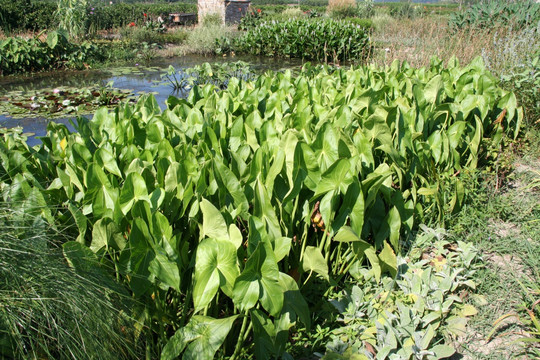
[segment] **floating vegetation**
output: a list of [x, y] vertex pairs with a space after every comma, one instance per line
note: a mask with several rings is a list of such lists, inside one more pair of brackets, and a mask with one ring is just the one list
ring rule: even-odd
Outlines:
[[51, 89], [44, 89], [33, 91], [21, 91], [19, 90], [10, 92], [0, 98], [0, 114], [16, 118], [46, 115], [49, 117], [59, 117], [68, 114], [77, 114], [79, 115], [91, 113], [101, 106], [114, 106], [124, 102], [134, 102], [137, 97], [131, 90], [126, 90], [118, 89], [113, 87], [113, 82], [109, 82], [105, 86], [95, 85], [83, 88], [77, 87], [63, 87]]
[[159, 67], [139, 66], [137, 63], [136, 66], [117, 67], [113, 69], [108, 69], [107, 72], [111, 73], [112, 76], [116, 76], [137, 75], [144, 75], [150, 73], [161, 72], [166, 71], [166, 69]]
[[169, 66], [167, 73], [162, 75], [163, 83], [171, 86], [176, 91], [189, 91], [193, 86], [207, 84], [211, 84], [222, 90], [227, 88], [230, 78], [236, 78], [247, 81], [254, 79], [255, 73], [248, 63], [241, 61], [236, 62], [218, 63], [206, 63], [182, 70], [178, 71], [172, 66]]

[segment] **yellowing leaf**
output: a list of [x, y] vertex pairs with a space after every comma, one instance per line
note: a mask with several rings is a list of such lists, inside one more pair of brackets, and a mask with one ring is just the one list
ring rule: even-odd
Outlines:
[[63, 138], [60, 142], [60, 146], [63, 152], [64, 150], [65, 152], [66, 145], [67, 147], [67, 142], [66, 138]]

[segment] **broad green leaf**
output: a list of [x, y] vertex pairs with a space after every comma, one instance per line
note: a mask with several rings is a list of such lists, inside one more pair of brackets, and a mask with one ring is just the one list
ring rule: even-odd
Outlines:
[[302, 266], [304, 271], [308, 272], [312, 271], [320, 275], [329, 282], [329, 272], [327, 263], [319, 248], [311, 246], [307, 246], [303, 255], [302, 262]]
[[424, 90], [424, 94], [426, 101], [433, 104], [438, 103], [441, 94], [444, 89], [444, 86], [441, 75], [436, 75], [425, 85]]
[[396, 206], [393, 206], [387, 215], [385, 220], [389, 229], [389, 239], [392, 246], [396, 251], [399, 251], [399, 241], [401, 225], [401, 219], [399, 211]]
[[237, 315], [221, 319], [215, 319], [210, 317], [195, 315], [185, 327], [179, 329], [169, 340], [163, 350], [161, 356], [161, 360], [172, 360], [177, 358], [185, 350], [182, 360], [205, 360], [214, 358], [216, 351], [220, 348], [238, 316]]
[[150, 264], [154, 257], [153, 251], [149, 242], [151, 238], [147, 224], [140, 218], [135, 218], [132, 224], [132, 228], [129, 240], [130, 253], [129, 264], [130, 278], [131, 276], [130, 286], [136, 297], [140, 296], [150, 289], [151, 284], [148, 278], [150, 274], [149, 268]]
[[217, 173], [220, 177], [227, 190], [231, 195], [237, 208], [237, 212], [240, 214], [248, 210], [249, 206], [242, 186], [237, 178], [233, 172], [229, 168], [224, 165], [222, 161], [215, 157], [214, 162]]
[[287, 237], [278, 237], [274, 239], [274, 253], [276, 258], [276, 262], [280, 262], [285, 256], [289, 255], [289, 251], [290, 253], [292, 239]]
[[283, 305], [283, 290], [280, 286], [278, 281], [279, 277], [279, 272], [273, 251], [267, 242], [260, 242], [257, 246], [255, 250], [248, 259], [245, 267], [241, 274], [237, 278], [235, 283], [232, 297], [235, 304], [243, 311], [248, 310], [254, 307], [258, 300], [267, 311], [274, 316], [280, 313]]
[[379, 257], [380, 263], [383, 268], [382, 271], [387, 270], [390, 272], [391, 276], [395, 278], [397, 274], [397, 258], [391, 246], [385, 241], [383, 250], [380, 252]]
[[98, 164], [111, 173], [121, 178], [122, 176], [116, 160], [113, 156], [110, 151], [105, 148], [99, 148], [94, 155], [94, 158]]
[[96, 253], [103, 248], [107, 249], [110, 247], [115, 250], [119, 251], [123, 250], [126, 246], [126, 240], [123, 235], [118, 228], [118, 227], [111, 218], [102, 218], [97, 221], [94, 225], [92, 233], [92, 241], [90, 245], [91, 250]]
[[214, 297], [220, 287], [227, 296], [231, 297], [234, 284], [239, 274], [239, 270], [237, 262], [236, 247], [230, 242], [211, 238], [207, 238], [200, 243], [197, 250], [195, 265], [194, 283], [193, 290], [194, 312], [197, 312], [207, 306]]
[[97, 267], [99, 263], [97, 258], [95, 254], [87, 247], [79, 242], [73, 241], [68, 241], [62, 245], [63, 254], [67, 261], [69, 265], [78, 271], [85, 273], [91, 272]]
[[131, 209], [134, 203], [140, 200], [151, 202], [148, 197], [148, 192], [144, 178], [138, 173], [133, 172], [128, 174], [125, 181], [119, 196], [119, 202], [120, 208], [123, 214], [127, 215]]
[[258, 360], [275, 358], [281, 356], [284, 351], [286, 342], [288, 335], [288, 329], [280, 329], [268, 316], [258, 309], [254, 309], [250, 311], [255, 345], [255, 355]]
[[236, 225], [230, 223], [229, 228], [229, 237], [230, 241], [235, 247], [237, 249], [242, 245], [243, 237], [241, 232]]
[[181, 283], [179, 268], [177, 263], [171, 259], [169, 257], [164, 249], [159, 245], [153, 244], [154, 257], [151, 261], [149, 265], [149, 271], [155, 278], [159, 280], [164, 284], [180, 292], [180, 281]]
[[200, 208], [203, 214], [202, 235], [207, 237], [214, 238], [220, 240], [228, 240], [229, 236], [225, 220], [219, 210], [211, 203], [208, 200], [204, 199], [200, 203]]
[[347, 187], [352, 181], [352, 177], [350, 173], [350, 169], [351, 167], [350, 162], [346, 159], [341, 159], [335, 163], [326, 170], [317, 186], [314, 196], [315, 198], [330, 191], [334, 191], [338, 192], [345, 193]]
[[82, 244], [85, 244], [85, 238], [87, 227], [87, 220], [86, 216], [82, 213], [80, 209], [75, 206], [71, 203], [69, 203], [68, 208], [74, 219], [79, 233], [76, 240], [77, 241]]
[[279, 274], [279, 282], [282, 289], [284, 289], [284, 302], [282, 314], [288, 313], [289, 319], [294, 322], [298, 319], [309, 329], [311, 324], [311, 320], [308, 305], [299, 289], [297, 284], [294, 279], [290, 276], [281, 272]]

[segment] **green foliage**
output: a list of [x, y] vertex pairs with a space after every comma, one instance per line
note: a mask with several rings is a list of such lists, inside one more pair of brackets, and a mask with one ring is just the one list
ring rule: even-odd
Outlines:
[[344, 6], [339, 6], [333, 7], [330, 11], [329, 9], [329, 14], [332, 18], [337, 19], [343, 19], [349, 17], [355, 17], [359, 14], [357, 6], [343, 5]]
[[5, 358], [21, 359], [25, 358], [60, 359], [86, 358], [107, 359], [130, 359], [142, 356], [142, 347], [135, 342], [134, 328], [136, 321], [129, 317], [129, 313], [136, 304], [131, 300], [127, 291], [100, 268], [94, 254], [82, 261], [88, 265], [86, 269], [68, 267], [58, 243], [66, 241], [65, 235], [54, 230], [39, 217], [32, 215], [47, 210], [38, 196], [22, 213], [9, 211], [10, 203], [3, 203], [0, 216], [0, 303], [0, 357]]
[[[285, 6], [291, 4], [291, 0], [252, 0], [252, 5], [257, 7], [264, 6], [274, 5], [275, 6]], [[298, 2], [292, 2], [294, 3], [298, 3], [302, 6], [319, 7], [326, 7], [328, 4], [328, 0], [301, 0]]]
[[540, 118], [540, 51], [537, 51], [533, 58], [524, 64], [516, 67], [511, 75], [506, 75], [502, 77], [502, 86], [515, 92], [519, 102], [523, 107], [525, 111], [525, 117], [530, 124], [539, 124]]
[[534, 1], [517, 1], [513, 2], [503, 1], [493, 1], [474, 4], [462, 11], [451, 14], [449, 21], [449, 26], [457, 30], [465, 27], [486, 28], [495, 28], [501, 26], [513, 26], [519, 28], [531, 26], [536, 27], [540, 20], [540, 5]]
[[354, 17], [349, 17], [351, 18], [346, 18], [342, 20], [345, 22], [349, 22], [362, 28], [366, 30], [369, 30], [373, 28], [373, 23], [371, 19], [362, 18]]
[[[58, 5], [53, 1], [25, 0], [0, 0], [0, 29], [7, 33], [18, 31], [39, 31], [47, 29], [55, 29], [61, 21], [74, 20], [73, 25], [77, 25], [84, 34], [98, 30], [122, 27], [134, 22], [143, 26], [147, 20], [155, 21], [159, 15], [166, 21], [169, 13], [197, 13], [197, 3], [186, 3], [182, 2], [170, 3], [130, 3], [122, 2], [111, 4], [104, 2], [85, 1], [78, 4], [74, 8], [75, 2], [71, 8], [68, 0], [57, 17], [53, 15], [58, 9]], [[64, 14], [70, 18], [64, 19]], [[146, 12], [147, 17], [143, 17]]]
[[0, 74], [6, 75], [15, 73], [39, 71], [58, 68], [83, 68], [85, 63], [92, 59], [97, 59], [100, 57], [97, 46], [87, 42], [76, 44], [69, 41], [65, 33], [61, 31], [50, 31], [47, 36], [47, 40], [44, 42], [39, 39], [40, 35], [30, 39], [26, 39], [11, 37], [0, 41]]
[[168, 73], [163, 76], [168, 84], [175, 90], [181, 90], [183, 91], [190, 90], [193, 86], [205, 84], [212, 84], [218, 88], [225, 89], [232, 77], [243, 80], [250, 80], [254, 78], [254, 73], [248, 64], [239, 60], [238, 62], [215, 63], [213, 64], [205, 63], [192, 68], [188, 68], [178, 72], [171, 66], [169, 66]]
[[236, 39], [233, 47], [239, 51], [245, 52], [257, 55], [294, 57], [325, 62], [332, 61], [336, 62], [343, 61], [361, 61], [366, 58], [370, 50], [369, 34], [360, 27], [347, 22], [342, 22], [329, 19], [319, 20], [298, 19], [279, 22], [261, 22], [257, 27], [249, 29], [244, 35]]
[[356, 274], [357, 283], [337, 298], [330, 300], [341, 315], [342, 326], [332, 331], [327, 344], [328, 353], [322, 359], [370, 359], [376, 354], [376, 359], [440, 359], [450, 357], [455, 351], [452, 346], [440, 344], [441, 339], [450, 335], [463, 335], [469, 317], [475, 315], [477, 311], [472, 305], [463, 303], [459, 295], [462, 291], [475, 289], [475, 284], [472, 280], [478, 251], [469, 244], [461, 242], [454, 244], [435, 238], [436, 232], [430, 229], [419, 236], [419, 243], [411, 252], [408, 258], [398, 258], [400, 273], [396, 279], [385, 278], [382, 283], [375, 281], [372, 272], [363, 269]]
[[[217, 50], [232, 42], [237, 33], [233, 28], [222, 25], [208, 24], [205, 26], [198, 26], [196, 27], [188, 33], [185, 43], [180, 48], [178, 55], [182, 56], [186, 54], [193, 54], [208, 55], [215, 54]], [[222, 43], [217, 43], [219, 38]]]
[[54, 2], [23, 0], [0, 0], [0, 29], [9, 35], [12, 31], [27, 30], [37, 31], [41, 29], [56, 28], [57, 24], [56, 20], [52, 16], [57, 7]]
[[[101, 108], [92, 119], [78, 118], [73, 134], [65, 126], [50, 123], [40, 146], [29, 148], [20, 134], [6, 130], [0, 142], [0, 189], [4, 198], [12, 199], [14, 210], [33, 212], [50, 222], [57, 219], [72, 229], [77, 241], [63, 245], [76, 251], [68, 260], [78, 262], [78, 254], [93, 253], [105, 269], [126, 284], [143, 309], [136, 309], [135, 317], [143, 322], [149, 357], [172, 358], [179, 354], [195, 359], [205, 359], [217, 352], [235, 357], [248, 339], [258, 360], [284, 356], [289, 330], [310, 324], [308, 305], [301, 293], [317, 280], [337, 285], [369, 268], [376, 282], [398, 274], [397, 254], [422, 221], [445, 222], [445, 217], [461, 208], [470, 189], [464, 188], [459, 173], [474, 173], [478, 165], [491, 158], [506, 136], [517, 137], [522, 115], [512, 93], [500, 89], [479, 58], [463, 68], [453, 59], [446, 68], [435, 58], [429, 68], [418, 69], [396, 62], [385, 70], [373, 66], [347, 70], [307, 67], [296, 77], [286, 73], [268, 73], [248, 83], [231, 77], [226, 90], [221, 91], [213, 85], [195, 86], [187, 99], [168, 98], [166, 111], [161, 111], [153, 96], [142, 97], [137, 104], [121, 106], [111, 113]], [[43, 214], [39, 203], [57, 206]]]
[[265, 18], [265, 16], [261, 9], [257, 9], [253, 10], [253, 9], [245, 15], [240, 21], [238, 25], [238, 29], [241, 30], [246, 30], [251, 29], [259, 25]]
[[355, 6], [348, 5], [336, 6], [332, 7], [329, 11], [329, 15], [333, 18], [338, 19], [353, 18], [351, 17], [369, 18], [374, 15], [374, 4], [373, 0], [359, 0]]
[[58, 20], [58, 26], [59, 30], [66, 32], [71, 39], [77, 39], [86, 33], [85, 24], [87, 0], [58, 0], [58, 7], [54, 15]]
[[424, 13], [422, 4], [414, 4], [408, 1], [407, 2], [395, 3], [389, 6], [388, 10], [390, 16], [398, 18], [407, 18], [411, 19], [423, 15]]
[[[87, 9], [89, 19], [91, 19], [96, 29], [109, 29], [126, 26], [132, 22], [142, 26], [146, 21], [151, 20], [155, 21], [159, 15], [166, 21], [169, 13], [197, 13], [197, 4], [179, 2], [173, 3], [128, 3], [122, 2], [111, 5], [105, 4], [99, 2], [91, 5], [94, 10]], [[90, 11], [94, 14], [90, 16]], [[143, 14], [147, 14], [146, 18]]]

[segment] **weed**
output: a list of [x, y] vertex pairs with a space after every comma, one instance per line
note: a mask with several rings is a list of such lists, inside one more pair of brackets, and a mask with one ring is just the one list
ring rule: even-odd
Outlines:
[[[140, 356], [141, 347], [135, 343], [134, 330], [135, 321], [129, 318], [130, 308], [134, 305], [122, 287], [114, 282], [103, 269], [94, 264], [94, 270], [89, 272], [77, 272], [67, 266], [58, 243], [63, 241], [65, 235], [52, 230], [50, 226], [37, 218], [32, 218], [27, 214], [22, 215], [9, 209], [10, 204], [3, 203], [0, 210], [0, 304], [0, 354], [9, 358], [33, 358], [80, 359], [84, 358], [107, 359], [117, 358], [124, 359]], [[20, 221], [23, 215], [26, 221]]]

